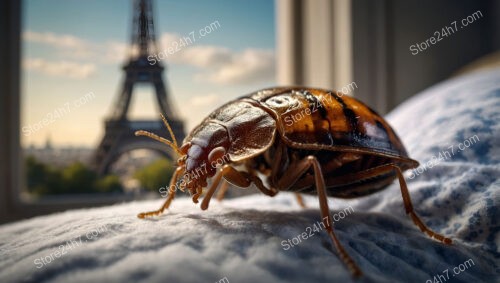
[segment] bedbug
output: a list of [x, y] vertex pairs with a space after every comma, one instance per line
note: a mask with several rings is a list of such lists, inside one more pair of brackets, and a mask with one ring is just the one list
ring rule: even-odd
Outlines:
[[239, 187], [248, 187], [253, 184], [266, 195], [273, 196], [280, 191], [296, 192], [298, 201], [302, 203], [299, 193], [318, 195], [321, 215], [327, 232], [341, 259], [354, 276], [362, 275], [361, 271], [345, 250], [335, 234], [326, 197], [353, 198], [374, 193], [383, 189], [398, 178], [406, 212], [423, 232], [443, 243], [452, 244], [451, 240], [429, 229], [420, 219], [414, 210], [403, 174], [405, 170], [418, 167], [419, 163], [409, 157], [401, 141], [395, 132], [383, 118], [360, 101], [340, 93], [319, 89], [300, 87], [281, 87], [261, 90], [229, 102], [213, 112], [190, 133], [179, 147], [166, 118], [162, 118], [171, 136], [171, 141], [144, 131], [137, 131], [136, 135], [147, 136], [167, 144], [180, 155], [170, 183], [169, 194], [163, 206], [158, 210], [138, 214], [139, 219], [160, 214], [169, 207], [178, 188], [183, 191], [187, 189], [196, 204], [210, 177], [212, 181], [201, 203], [201, 210], [206, 210], [213, 195], [222, 182], [223, 187], [219, 193], [221, 199], [229, 183]]

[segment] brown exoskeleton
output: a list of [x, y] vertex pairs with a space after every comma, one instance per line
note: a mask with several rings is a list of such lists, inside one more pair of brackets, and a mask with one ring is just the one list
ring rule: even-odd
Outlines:
[[[138, 214], [139, 218], [158, 215], [168, 208], [174, 198], [177, 188], [183, 191], [187, 188], [196, 204], [207, 184], [207, 178], [213, 178], [201, 204], [201, 209], [207, 209], [211, 198], [221, 183], [225, 185], [218, 194], [221, 200], [228, 186], [224, 180], [238, 187], [249, 187], [252, 183], [264, 194], [274, 196], [280, 191], [296, 192], [299, 203], [304, 205], [299, 193], [318, 194], [322, 219], [328, 233], [341, 259], [355, 276], [361, 275], [361, 271], [345, 250], [334, 232], [327, 200], [327, 196], [343, 198], [353, 198], [370, 194], [382, 190], [398, 178], [406, 212], [423, 232], [443, 243], [451, 244], [452, 240], [433, 231], [425, 225], [414, 211], [402, 171], [418, 167], [418, 162], [409, 157], [400, 139], [384, 119], [368, 107], [354, 98], [320, 89], [294, 87], [265, 89], [225, 104], [212, 113], [187, 136], [180, 149], [166, 119], [162, 117], [172, 137], [172, 142], [145, 131], [137, 131], [136, 135], [148, 136], [172, 147], [180, 156], [169, 187], [169, 194], [163, 206], [159, 210]], [[266, 177], [262, 181], [258, 173]], [[218, 163], [222, 166], [207, 166]]]

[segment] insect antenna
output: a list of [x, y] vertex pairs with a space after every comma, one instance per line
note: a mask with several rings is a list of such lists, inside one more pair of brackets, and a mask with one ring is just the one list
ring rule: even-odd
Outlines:
[[164, 115], [160, 113], [160, 115], [164, 124], [168, 130], [174, 144], [177, 149], [178, 147], [178, 146], [176, 138], [171, 128], [171, 127], [168, 122]]
[[135, 132], [136, 137], [137, 136], [145, 136], [163, 143], [166, 144], [172, 148], [176, 152], [180, 155], [183, 155], [180, 151], [178, 147], [177, 141], [169, 124], [164, 115], [160, 114], [164, 124], [167, 128], [172, 139], [172, 141], [168, 140], [153, 133], [143, 130], [139, 130]]

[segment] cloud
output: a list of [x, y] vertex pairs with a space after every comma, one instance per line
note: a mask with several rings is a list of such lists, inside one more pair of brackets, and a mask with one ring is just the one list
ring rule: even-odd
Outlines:
[[272, 51], [253, 49], [247, 49], [239, 53], [233, 53], [230, 61], [217, 68], [212, 72], [197, 75], [197, 79], [204, 80], [219, 84], [248, 84], [266, 82], [273, 80], [275, 73], [274, 55]]
[[184, 64], [194, 66], [202, 69], [213, 68], [219, 68], [226, 64], [229, 64], [232, 60], [234, 55], [233, 52], [228, 49], [223, 47], [213, 46], [193, 46], [195, 47], [190, 47], [174, 55], [170, 61], [170, 62], [178, 64]]
[[219, 96], [215, 94], [209, 94], [207, 95], [203, 95], [191, 97], [188, 101], [189, 104], [196, 107], [201, 106], [205, 107], [208, 105], [216, 105], [219, 99]]
[[[188, 37], [183, 37], [175, 33], [163, 33], [159, 40], [160, 51], [166, 55], [169, 47], [176, 52], [163, 57], [167, 58], [168, 62], [174, 64], [192, 66], [198, 69], [198, 73], [194, 74], [194, 79], [215, 84], [228, 85], [252, 84], [272, 81], [275, 76], [275, 56], [273, 50], [268, 50], [253, 48], [237, 51], [220, 46], [204, 45], [192, 45], [198, 42], [187, 41]], [[37, 70], [46, 74], [77, 78], [86, 78], [95, 72], [94, 62], [110, 64], [122, 63], [126, 59], [130, 49], [129, 44], [123, 42], [111, 41], [103, 43], [94, 43], [72, 35], [43, 32], [25, 31], [22, 39], [28, 42], [47, 45], [56, 48], [57, 56], [64, 60], [57, 62], [51, 62], [41, 59], [30, 59], [26, 62], [25, 67], [33, 70]], [[87, 60], [87, 63], [69, 62], [68, 59]], [[181, 38], [185, 44], [181, 47]]]
[[91, 64], [83, 64], [74, 62], [66, 61], [51, 62], [44, 59], [36, 58], [29, 58], [24, 60], [23, 67], [28, 70], [33, 70], [45, 74], [52, 76], [57, 76], [73, 78], [78, 79], [83, 79], [88, 77], [94, 74], [96, 69], [95, 65]]
[[130, 52], [130, 45], [122, 42], [111, 41], [106, 43], [100, 48], [103, 49], [102, 53], [100, 54], [101, 58], [104, 55], [103, 61], [107, 63], [122, 63], [126, 60], [127, 56], [127, 53]]
[[173, 42], [179, 42], [180, 38], [181, 40], [181, 35], [180, 35], [176, 33], [172, 33], [166, 32], [167, 33], [162, 33], [162, 35], [160, 37], [159, 43], [161, 47], [167, 47], [172, 46]]
[[191, 129], [195, 127], [199, 122], [203, 121], [208, 115], [210, 113], [220, 105], [221, 101], [221, 96], [217, 94], [211, 93], [206, 93], [208, 94], [199, 95], [191, 97], [183, 104], [184, 110], [187, 110], [183, 113], [189, 113], [189, 119], [187, 119], [188, 124], [186, 126]]
[[53, 33], [49, 32], [44, 32], [42, 33], [30, 31], [25, 31], [23, 34], [23, 40], [40, 43], [43, 43], [57, 47], [64, 48], [79, 48], [88, 45], [88, 43], [81, 39], [71, 35], [57, 35]]
[[[173, 64], [194, 66], [202, 72], [195, 75], [195, 79], [202, 81], [206, 81], [217, 84], [248, 84], [272, 81], [275, 76], [275, 57], [273, 51], [253, 48], [249, 48], [239, 52], [221, 46], [201, 45], [192, 46], [188, 45], [179, 49], [176, 52], [175, 47], [180, 46], [181, 36], [175, 33], [165, 33], [160, 37], [161, 47], [159, 52], [163, 52], [163, 57], [167, 58], [168, 62]], [[168, 52], [168, 48], [172, 48], [175, 52], [172, 54]]]
[[[228, 62], [232, 55], [229, 49], [218, 46], [194, 46], [189, 43], [189, 41], [185, 40], [177, 33], [163, 33], [160, 39], [161, 47], [158, 53], [163, 53], [168, 59], [169, 63], [191, 65], [200, 68], [205, 68], [217, 66]], [[182, 39], [186, 44], [186, 46], [180, 47]], [[173, 54], [169, 53], [169, 49], [174, 52]], [[188, 40], [192, 40], [190, 36]]]
[[92, 44], [87, 41], [71, 35], [62, 34], [60, 35], [49, 32], [41, 32], [25, 31], [22, 36], [23, 40], [28, 42], [39, 43], [54, 47], [58, 49], [63, 51], [65, 55], [73, 57], [84, 58], [91, 56], [93, 47]]
[[112, 64], [122, 62], [125, 60], [129, 46], [128, 44], [122, 42], [110, 41], [103, 43], [94, 43], [72, 35], [64, 34], [57, 34], [50, 32], [36, 32], [27, 30], [22, 35], [23, 40], [27, 42], [46, 45], [57, 49], [59, 57], [83, 60], [96, 61]]
[[51, 61], [40, 58], [27, 58], [23, 63], [23, 67], [28, 70], [33, 70], [46, 75], [78, 79], [85, 79], [96, 73], [96, 67], [95, 62], [114, 64], [123, 62], [126, 58], [128, 48], [128, 44], [115, 41], [110, 41], [100, 44], [94, 43], [72, 35], [64, 34], [57, 34], [50, 32], [36, 32], [27, 30], [23, 33], [22, 37], [24, 41], [31, 43], [45, 45], [53, 48], [59, 61]]

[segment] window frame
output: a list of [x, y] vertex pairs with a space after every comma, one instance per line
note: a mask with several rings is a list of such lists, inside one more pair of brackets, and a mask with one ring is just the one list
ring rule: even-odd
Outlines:
[[119, 196], [113, 195], [97, 195], [93, 194], [81, 195], [50, 196], [39, 199], [33, 199], [23, 196], [22, 189], [25, 185], [23, 158], [23, 153], [20, 142], [21, 116], [21, 89], [20, 84], [21, 80], [21, 41], [22, 1], [12, 0], [0, 1], [0, 37], [6, 39], [6, 44], [0, 44], [0, 57], [3, 64], [0, 64], [0, 155], [3, 159], [0, 163], [0, 224], [31, 217], [71, 209], [107, 205], [119, 202], [148, 198], [149, 195], [140, 196], [126, 195]]

